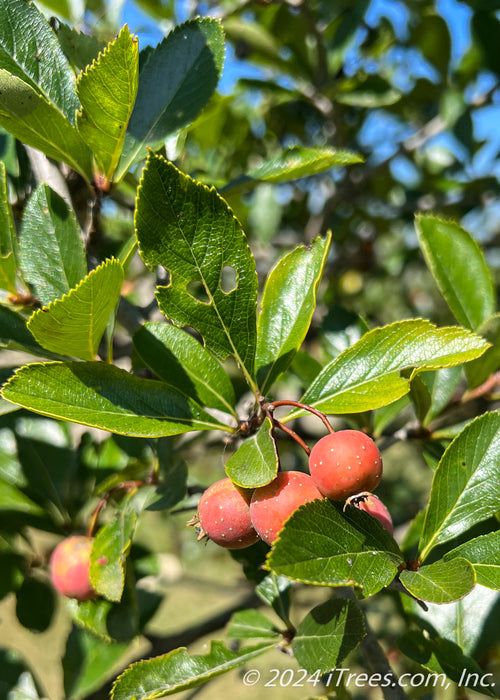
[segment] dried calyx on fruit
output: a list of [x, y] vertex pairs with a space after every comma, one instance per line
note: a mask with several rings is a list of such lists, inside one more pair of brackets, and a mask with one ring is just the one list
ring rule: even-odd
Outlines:
[[380, 482], [382, 475], [382, 459], [380, 453], [373, 440], [364, 433], [356, 430], [344, 430], [328, 434], [317, 442], [311, 451], [309, 458], [309, 465], [311, 477], [321, 493], [328, 498], [335, 501], [343, 501], [350, 496], [363, 491], [372, 491]]
[[344, 511], [348, 505], [353, 506], [368, 513], [377, 519], [388, 532], [393, 535], [394, 529], [392, 519], [388, 510], [381, 500], [375, 495], [366, 491], [349, 497], [345, 502]]
[[230, 549], [242, 549], [255, 543], [259, 538], [252, 524], [249, 506], [252, 494], [252, 490], [241, 488], [234, 484], [231, 479], [227, 478], [215, 483], [204, 492], [199, 503], [197, 516], [187, 524], [199, 526], [199, 539], [208, 538], [223, 547]]

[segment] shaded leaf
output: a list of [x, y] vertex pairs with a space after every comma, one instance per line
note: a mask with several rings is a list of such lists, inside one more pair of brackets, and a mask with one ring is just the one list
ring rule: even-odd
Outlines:
[[418, 571], [405, 570], [401, 572], [400, 577], [401, 582], [407, 590], [417, 598], [422, 600], [440, 604], [453, 602], [467, 595], [475, 584], [475, 576], [473, 567], [464, 558], [456, 558], [449, 561], [440, 560], [430, 565], [421, 567]]
[[468, 232], [456, 223], [428, 215], [419, 215], [416, 219], [416, 229], [424, 256], [438, 286], [458, 322], [468, 328], [474, 330], [495, 312], [496, 302], [491, 275], [480, 247]]
[[74, 212], [60, 196], [46, 184], [40, 184], [29, 200], [24, 213], [20, 241], [20, 252], [23, 274], [27, 282], [33, 287], [35, 294], [44, 306], [61, 297], [75, 287], [86, 274], [87, 267], [82, 235]]
[[452, 550], [444, 556], [445, 561], [451, 560], [457, 557], [464, 558], [473, 566], [476, 576], [477, 583], [488, 588], [500, 590], [500, 531], [496, 531], [480, 536], [469, 541]]
[[363, 614], [357, 604], [351, 601], [333, 598], [313, 608], [300, 623], [292, 642], [292, 649], [300, 667], [305, 669], [312, 674], [316, 672], [325, 673], [331, 670], [356, 648], [365, 635], [365, 627]]
[[84, 140], [93, 151], [99, 171], [110, 181], [118, 164], [124, 141], [125, 133], [132, 111], [137, 93], [139, 68], [138, 53], [138, 40], [133, 38], [125, 25], [115, 41], [110, 42], [95, 62], [78, 76], [77, 91], [82, 107], [77, 116], [77, 127]]
[[202, 410], [193, 402], [169, 392], [157, 381], [140, 379], [119, 368], [100, 362], [76, 362], [32, 364], [20, 369], [4, 387], [1, 393], [5, 399], [42, 415], [75, 422], [121, 434], [136, 437], [155, 437], [178, 434], [194, 430], [222, 429], [231, 432], [230, 428], [221, 424]]
[[[170, 274], [170, 285], [157, 288], [158, 304], [165, 315], [179, 326], [192, 326], [203, 336], [206, 347], [221, 360], [232, 354], [248, 375], [252, 375], [256, 340], [256, 301], [257, 279], [254, 260], [239, 224], [225, 202], [217, 193], [183, 174], [161, 156], [149, 154], [137, 198], [135, 222], [141, 255], [148, 266], [162, 265]], [[223, 291], [221, 276], [224, 270], [233, 271], [235, 287], [230, 291]]]
[[125, 581], [125, 566], [136, 522], [136, 514], [132, 511], [118, 511], [112, 521], [104, 525], [98, 532], [92, 544], [90, 571], [90, 577], [93, 588], [101, 595], [110, 601], [119, 602], [121, 598]]
[[50, 584], [32, 576], [27, 576], [24, 580], [20, 588], [16, 591], [16, 616], [20, 623], [26, 628], [34, 632], [44, 632], [51, 624], [55, 609], [55, 596], [54, 591]]
[[317, 290], [323, 271], [330, 244], [331, 233], [324, 239], [318, 238], [312, 243], [310, 248], [299, 247], [283, 257], [271, 271], [267, 279], [263, 294], [257, 325], [256, 374], [262, 394], [265, 395], [278, 376], [288, 368], [307, 333], [315, 307]]
[[288, 627], [292, 627], [289, 617], [290, 606], [291, 582], [287, 577], [277, 575], [272, 572], [256, 585], [256, 594], [267, 604], [271, 606]]
[[92, 360], [96, 358], [98, 348], [110, 316], [119, 301], [123, 276], [123, 269], [118, 261], [109, 259], [90, 273], [73, 289], [61, 299], [57, 299], [31, 316], [28, 323], [28, 328], [39, 344], [51, 351], [86, 360]]
[[[5, 163], [0, 160], [0, 254], [4, 257], [13, 252], [14, 261], [16, 257], [17, 245], [16, 230], [11, 205], [9, 199], [9, 190]], [[2, 287], [10, 291], [15, 291], [15, 285], [13, 290], [6, 287]]]
[[82, 70], [92, 63], [94, 59], [97, 59], [99, 54], [106, 47], [106, 42], [93, 35], [83, 33], [63, 23], [60, 23], [55, 30], [60, 44], [63, 51], [70, 62], [77, 70]]
[[25, 318], [7, 306], [0, 305], [0, 339], [3, 345], [11, 349], [20, 350], [45, 357], [52, 356], [52, 354], [40, 346], [35, 340], [27, 328], [27, 322]]
[[18, 511], [23, 513], [42, 514], [42, 509], [27, 496], [15, 485], [1, 479], [0, 480], [0, 511]]
[[435, 471], [420, 544], [421, 559], [424, 560], [428, 554], [437, 544], [448, 541], [467, 530], [473, 525], [486, 519], [498, 511], [498, 490], [497, 486], [500, 482], [500, 465], [498, 458], [500, 447], [500, 414], [492, 412], [480, 416], [466, 426], [447, 448]]
[[150, 322], [145, 324], [133, 336], [134, 346], [141, 358], [160, 378], [186, 395], [194, 399], [203, 405], [230, 413], [236, 417], [234, 389], [228, 376], [217, 360], [190, 334], [170, 324], [159, 322]]
[[487, 340], [491, 345], [482, 357], [467, 364], [465, 370], [469, 388], [473, 389], [479, 386], [484, 382], [495, 372], [500, 368], [500, 313], [495, 313], [478, 327], [476, 332]]
[[199, 686], [211, 679], [229, 671], [257, 657], [274, 647], [276, 642], [272, 641], [234, 651], [227, 649], [222, 642], [212, 641], [210, 651], [204, 655], [189, 656], [185, 648], [177, 649], [165, 655], [132, 664], [115, 682], [111, 696], [112, 700], [132, 700], [139, 697], [143, 700], [151, 700]]
[[240, 487], [249, 488], [256, 488], [270, 483], [277, 475], [279, 463], [276, 444], [273, 438], [271, 421], [267, 417], [254, 435], [246, 439], [226, 463], [226, 472], [230, 479]]

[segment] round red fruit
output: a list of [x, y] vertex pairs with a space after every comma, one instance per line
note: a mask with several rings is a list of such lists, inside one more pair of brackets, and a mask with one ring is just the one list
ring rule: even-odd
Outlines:
[[309, 475], [295, 471], [280, 472], [275, 480], [268, 485], [255, 489], [250, 506], [250, 512], [255, 529], [263, 540], [271, 545], [276, 539], [285, 522], [298, 507], [306, 503], [323, 497]]
[[313, 448], [309, 457], [309, 465], [311, 477], [321, 493], [328, 498], [335, 501], [343, 501], [350, 496], [363, 491], [372, 491], [380, 482], [382, 475], [382, 459], [379, 451], [372, 439], [364, 433], [354, 430], [344, 430], [329, 434], [319, 440]]
[[252, 494], [251, 490], [237, 487], [228, 477], [215, 483], [205, 491], [199, 503], [198, 510], [198, 518], [202, 533], [217, 544], [228, 549], [241, 549], [249, 546], [258, 541], [259, 537], [252, 524], [249, 506]]
[[82, 601], [90, 600], [97, 595], [91, 584], [90, 577], [90, 557], [93, 541], [91, 537], [74, 535], [64, 540], [56, 547], [52, 553], [50, 561], [51, 579], [54, 587], [58, 592], [67, 597]]
[[351, 505], [370, 514], [377, 519], [388, 532], [393, 535], [394, 529], [392, 519], [388, 510], [381, 500], [375, 495], [369, 492], [363, 492], [348, 498], [345, 505], [344, 510], [347, 505]]

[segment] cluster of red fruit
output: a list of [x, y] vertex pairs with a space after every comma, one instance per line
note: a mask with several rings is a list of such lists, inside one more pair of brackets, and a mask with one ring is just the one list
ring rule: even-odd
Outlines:
[[334, 501], [341, 501], [370, 513], [392, 534], [393, 530], [392, 520], [384, 504], [371, 492], [380, 482], [382, 475], [382, 461], [380, 453], [372, 439], [364, 433], [354, 430], [345, 430], [330, 433], [316, 443], [309, 456], [310, 475], [295, 471], [280, 472], [272, 482], [254, 490], [240, 488], [227, 478], [215, 483], [205, 491], [199, 503], [197, 520], [201, 529], [200, 537], [206, 536], [220, 546], [230, 549], [246, 548], [261, 539], [270, 545], [275, 541], [285, 522], [299, 506], [316, 499], [327, 498]]

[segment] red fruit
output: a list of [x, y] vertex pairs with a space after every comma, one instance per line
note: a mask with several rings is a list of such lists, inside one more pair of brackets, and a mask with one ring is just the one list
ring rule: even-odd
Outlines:
[[299, 506], [316, 499], [322, 499], [323, 497], [314, 484], [310, 476], [301, 472], [293, 471], [279, 472], [277, 478], [269, 484], [255, 490], [250, 503], [250, 512], [253, 524], [260, 537], [267, 543], [271, 545], [276, 539], [285, 522]]
[[365, 491], [372, 491], [380, 482], [382, 475], [382, 459], [379, 451], [372, 439], [360, 431], [352, 430], [344, 430], [329, 434], [319, 440], [313, 448], [309, 457], [309, 466], [312, 479], [323, 495], [334, 501], [343, 501], [350, 496]]
[[394, 529], [392, 520], [388, 510], [381, 500], [375, 495], [369, 492], [363, 492], [348, 498], [344, 507], [344, 511], [347, 505], [351, 505], [370, 514], [377, 519], [388, 532], [393, 535]]
[[205, 491], [199, 503], [198, 512], [199, 523], [202, 529], [201, 536], [205, 535], [217, 544], [228, 549], [242, 549], [255, 543], [259, 538], [252, 524], [249, 507], [252, 491], [236, 486], [230, 479], [226, 478], [215, 483]]
[[53, 551], [50, 559], [51, 577], [54, 588], [63, 595], [70, 598], [74, 598], [80, 601], [85, 601], [93, 598], [97, 595], [91, 584], [89, 571], [90, 567], [90, 555], [94, 538], [83, 536], [71, 536], [60, 543]]

